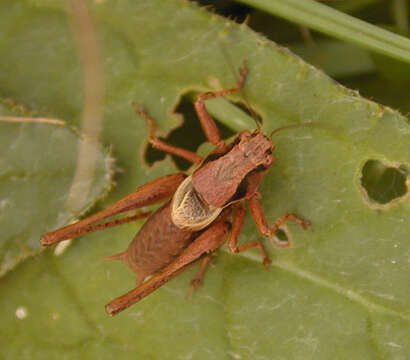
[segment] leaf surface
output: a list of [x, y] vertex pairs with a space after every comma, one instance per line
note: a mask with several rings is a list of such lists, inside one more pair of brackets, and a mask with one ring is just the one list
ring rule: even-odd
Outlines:
[[46, 229], [51, 230], [65, 225], [71, 220], [77, 218], [107, 193], [111, 185], [111, 168], [108, 155], [98, 145], [94, 147], [96, 153], [95, 162], [95, 170], [87, 179], [83, 179], [81, 184], [77, 183], [77, 186], [90, 188], [87, 194], [83, 193], [82, 199], [73, 206], [66, 206], [77, 164], [78, 145], [85, 140], [61, 121], [32, 119], [32, 122], [26, 122], [27, 114], [19, 110], [18, 106], [9, 101], [3, 101], [0, 105], [0, 174], [0, 227], [3, 231], [0, 240], [0, 277], [25, 259], [38, 253], [43, 249], [39, 242], [39, 237]]
[[[150, 168], [144, 162], [147, 129], [142, 119], [135, 115], [130, 102], [142, 104], [157, 121], [159, 133], [164, 136], [180, 124], [180, 118], [173, 113], [182, 95], [195, 91], [208, 91], [232, 86], [235, 82], [222, 46], [233, 60], [235, 69], [246, 59], [250, 72], [245, 88], [247, 99], [262, 117], [264, 133], [286, 124], [315, 123], [275, 134], [275, 165], [264, 179], [260, 190], [269, 223], [289, 210], [312, 221], [314, 232], [304, 231], [294, 224], [288, 225], [296, 240], [293, 249], [275, 250], [264, 240], [274, 260], [271, 271], [264, 270], [257, 251], [232, 256], [226, 248], [219, 252], [216, 265], [207, 272], [203, 287], [188, 302], [184, 296], [196, 269], [191, 269], [115, 318], [109, 318], [104, 311], [104, 304], [134, 287], [134, 277], [120, 263], [101, 263], [99, 259], [125, 249], [142, 223], [134, 223], [91, 234], [78, 240], [59, 258], [50, 251], [21, 265], [2, 279], [0, 353], [4, 359], [28, 358], [109, 359], [231, 359], [405, 359], [410, 353], [407, 337], [410, 329], [408, 273], [409, 240], [408, 236], [409, 212], [408, 192], [383, 206], [367, 198], [361, 184], [362, 168], [370, 160], [377, 160], [385, 166], [400, 169], [408, 180], [410, 127], [407, 120], [397, 112], [362, 98], [352, 91], [340, 86], [316, 69], [247, 28], [224, 20], [186, 1], [150, 1], [94, 2], [91, 7], [102, 45], [106, 86], [104, 110], [104, 144], [111, 145], [121, 171], [116, 179], [118, 185], [103, 204], [108, 205], [150, 180], [177, 170], [169, 157]], [[0, 95], [11, 97], [36, 109], [44, 109], [77, 125], [81, 109], [81, 70], [67, 23], [66, 13], [52, 2], [38, 0], [25, 2], [1, 1], [1, 30], [9, 36], [0, 40], [0, 50], [7, 55], [0, 58]], [[210, 104], [213, 115], [234, 131], [255, 128], [253, 123], [222, 116], [227, 105]], [[260, 235], [249, 217], [239, 241], [252, 241]], [[240, 101], [240, 95], [230, 99]]]

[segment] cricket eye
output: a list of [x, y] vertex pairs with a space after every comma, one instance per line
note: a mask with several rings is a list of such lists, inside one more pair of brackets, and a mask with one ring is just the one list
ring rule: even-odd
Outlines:
[[243, 131], [239, 136], [241, 140], [243, 139], [247, 139], [251, 137], [251, 133], [248, 131]]
[[271, 154], [266, 154], [265, 161], [265, 166], [268, 167], [273, 164], [273, 158]]

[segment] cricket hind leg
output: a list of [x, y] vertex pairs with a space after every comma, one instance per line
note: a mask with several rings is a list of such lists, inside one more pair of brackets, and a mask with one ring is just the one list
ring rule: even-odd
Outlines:
[[231, 94], [239, 91], [243, 88], [248, 72], [245, 62], [240, 69], [240, 77], [238, 82], [236, 86], [232, 88], [214, 92], [209, 92], [200, 94], [195, 102], [194, 106], [202, 128], [205, 135], [210, 142], [218, 148], [222, 148], [225, 146], [225, 142], [221, 138], [219, 130], [215, 122], [207, 110], [205, 104], [206, 100], [222, 96]]
[[147, 217], [151, 215], [152, 211], [147, 211], [149, 212], [140, 212], [134, 215], [126, 217], [103, 223], [83, 228], [84, 229], [78, 230], [76, 237], [87, 233], [105, 229], [108, 228], [120, 225], [133, 221]]
[[119, 225], [134, 220], [139, 217], [148, 216], [150, 213], [143, 213], [101, 224], [98, 223], [109, 217], [125, 212], [164, 201], [171, 197], [182, 182], [185, 179], [186, 175], [182, 173], [178, 173], [161, 177], [142, 186], [129, 195], [103, 210], [75, 223], [51, 232], [42, 235], [40, 241], [43, 246], [50, 246], [58, 242], [75, 237], [104, 228]]
[[268, 270], [272, 261], [268, 255], [266, 250], [264, 246], [260, 240], [255, 240], [239, 246], [237, 244], [239, 235], [243, 225], [245, 218], [245, 209], [241, 203], [237, 207], [235, 217], [231, 234], [230, 238], [228, 242], [228, 247], [232, 253], [236, 253], [235, 254], [246, 251], [253, 248], [257, 248], [260, 252], [262, 256], [264, 265]]
[[145, 110], [143, 106], [138, 106], [134, 104], [134, 106], [138, 114], [146, 120], [149, 126], [149, 137], [148, 141], [153, 147], [157, 149], [177, 156], [196, 164], [200, 164], [204, 160], [200, 156], [195, 153], [185, 149], [171, 145], [159, 139], [156, 135], [156, 125], [155, 120], [151, 118]]
[[122, 311], [151, 293], [184, 271], [203, 255], [212, 253], [224, 243], [231, 226], [225, 218], [231, 214], [228, 210], [224, 215], [222, 214], [220, 218], [202, 233], [171, 263], [155, 274], [148, 280], [122, 296], [112, 301], [106, 305], [106, 311], [112, 316]]
[[[293, 238], [285, 223], [289, 221], [293, 221], [301, 225], [304, 230], [312, 229], [311, 222], [307, 220], [290, 213], [287, 213], [275, 221], [273, 225], [270, 228], [267, 224], [263, 209], [261, 203], [259, 199], [259, 193], [251, 197], [249, 201], [249, 207], [251, 211], [253, 218], [258, 229], [262, 235], [270, 238], [273, 246], [280, 248], [285, 248], [293, 246]], [[284, 232], [287, 238], [287, 241], [280, 240], [277, 234], [281, 229]]]

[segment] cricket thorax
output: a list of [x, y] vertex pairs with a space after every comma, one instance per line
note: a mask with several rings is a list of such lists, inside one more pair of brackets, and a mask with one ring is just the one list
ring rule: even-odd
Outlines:
[[216, 159], [205, 163], [193, 173], [193, 178], [192, 183], [194, 188], [201, 196], [206, 203], [218, 208], [223, 208], [239, 198], [237, 196], [240, 188], [248, 176], [254, 172], [263, 171], [271, 167], [273, 160], [272, 154], [273, 146], [271, 141], [258, 131], [252, 133], [245, 131], [239, 135], [228, 152]]
[[203, 229], [214, 221], [222, 211], [222, 208], [217, 208], [206, 203], [192, 186], [192, 176], [188, 176], [181, 184], [176, 191], [173, 198], [171, 206], [171, 217], [174, 224], [181, 229], [196, 231]]

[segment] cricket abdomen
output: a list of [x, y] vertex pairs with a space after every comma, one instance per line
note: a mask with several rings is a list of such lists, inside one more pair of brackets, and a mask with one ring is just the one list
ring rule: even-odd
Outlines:
[[122, 259], [133, 272], [139, 275], [140, 280], [158, 271], [175, 259], [188, 244], [192, 241], [194, 233], [191, 231], [183, 230], [175, 226], [171, 218], [170, 201], [160, 208], [149, 218], [135, 237], [123, 255]]

